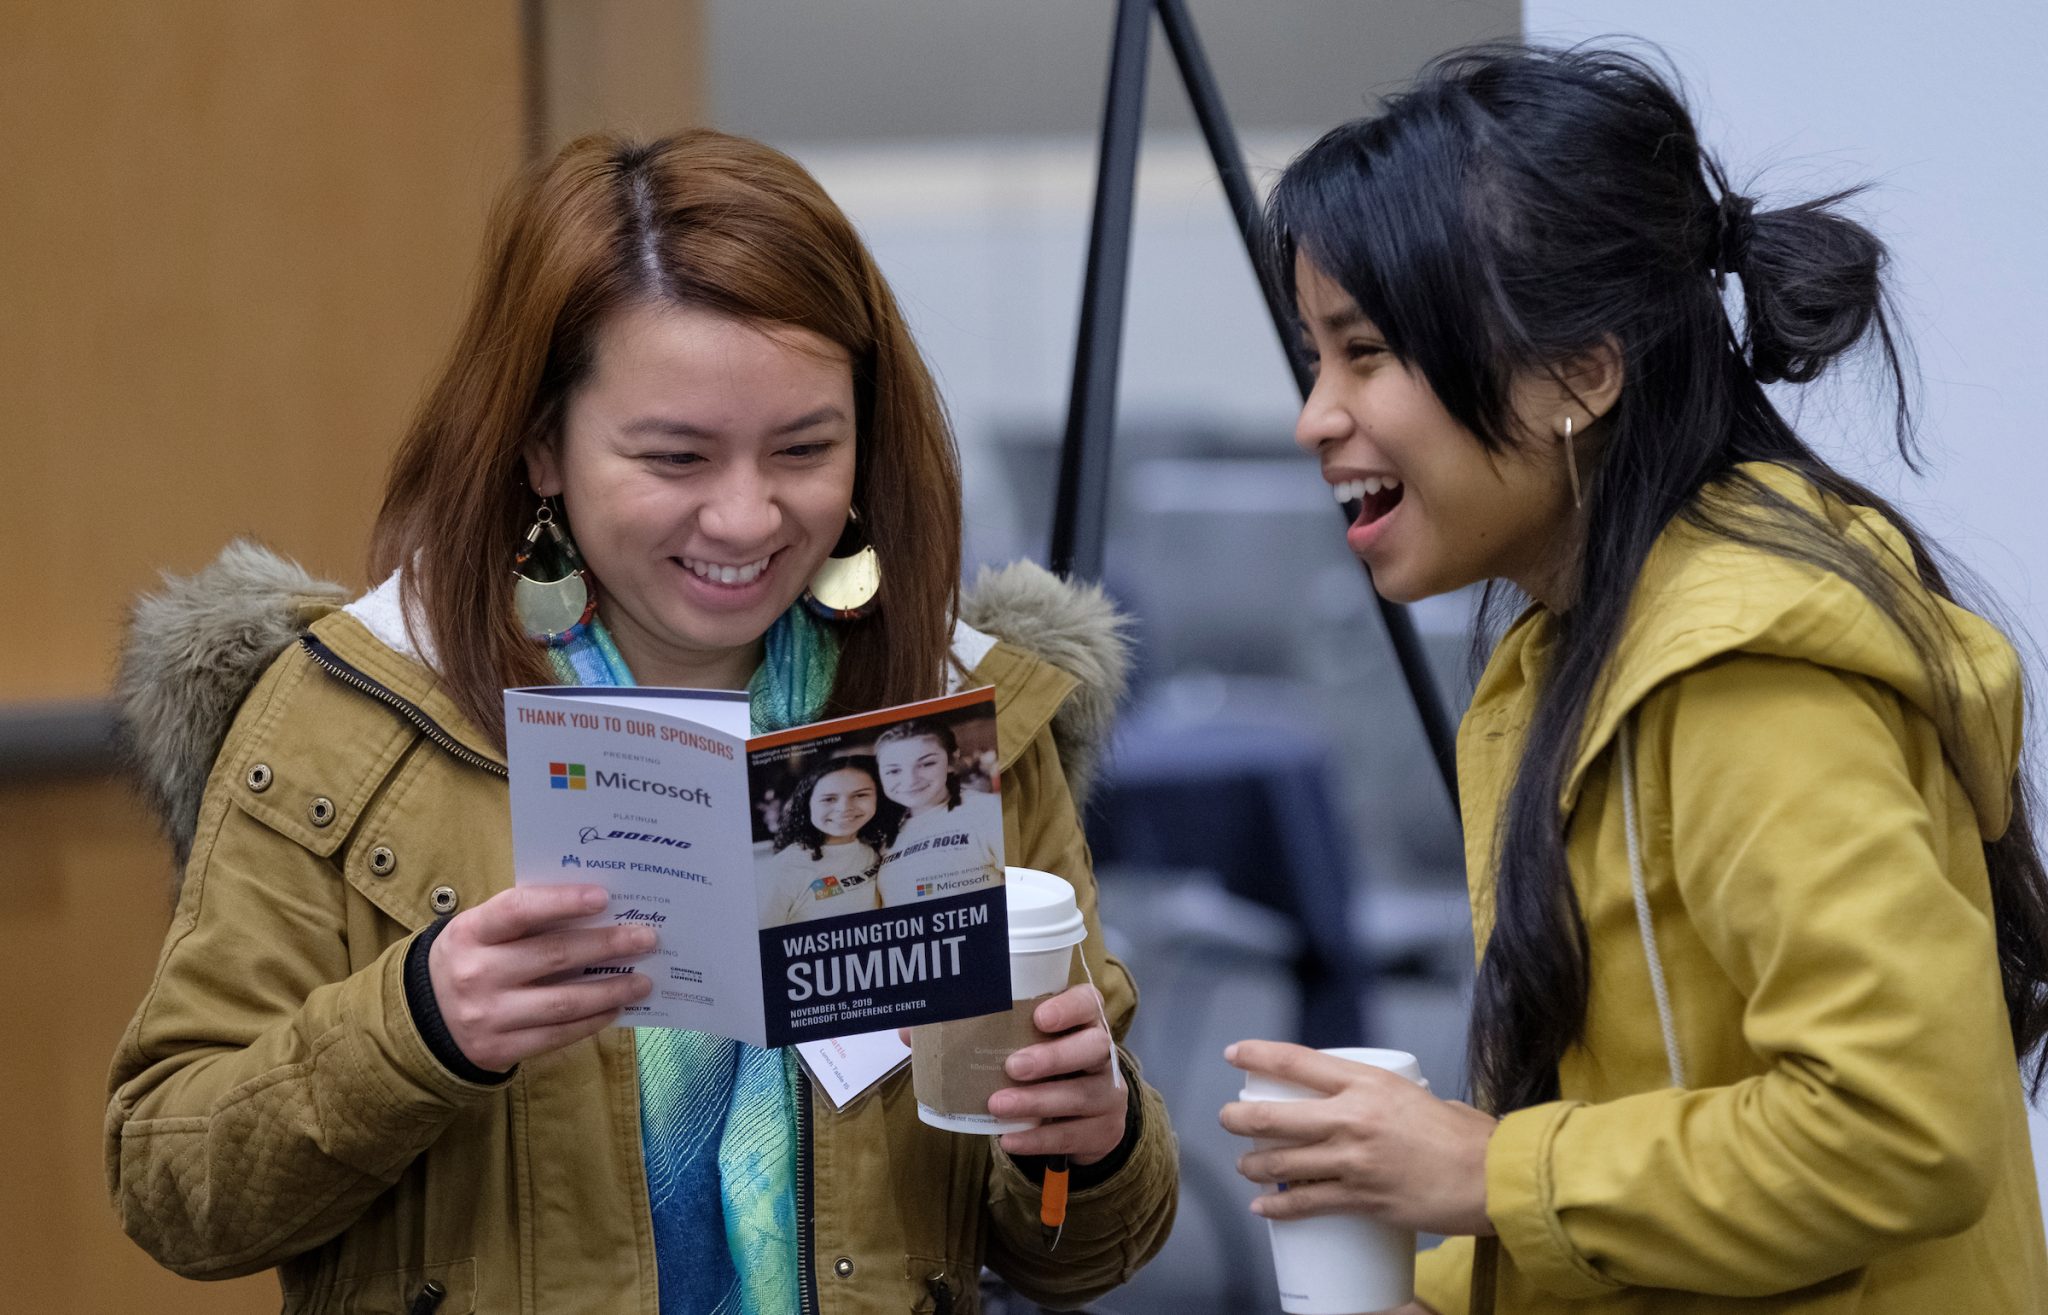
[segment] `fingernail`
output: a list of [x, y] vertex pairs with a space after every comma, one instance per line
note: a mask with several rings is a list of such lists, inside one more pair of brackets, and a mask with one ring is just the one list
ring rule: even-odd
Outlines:
[[1223, 1051], [1226, 1062], [1234, 1062], [1236, 1058], [1238, 1047], [1237, 1043], [1232, 1043]]
[[651, 951], [658, 945], [658, 937], [652, 928], [636, 928], [632, 943], [643, 952]]
[[595, 887], [586, 888], [581, 902], [583, 907], [593, 912], [601, 910], [608, 904], [608, 895], [603, 889]]

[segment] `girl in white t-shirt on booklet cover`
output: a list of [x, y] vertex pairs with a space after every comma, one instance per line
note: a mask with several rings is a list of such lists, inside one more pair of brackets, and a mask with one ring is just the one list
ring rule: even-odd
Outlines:
[[890, 727], [879, 736], [874, 750], [884, 796], [908, 812], [885, 854], [880, 881], [882, 905], [893, 908], [997, 885], [1002, 881], [1002, 811], [997, 794], [965, 787], [956, 766], [958, 743], [950, 728], [935, 720], [913, 720]]
[[883, 797], [875, 759], [860, 755], [830, 758], [811, 770], [793, 793], [785, 819], [774, 840], [774, 852], [763, 866], [761, 921], [764, 928], [880, 907], [878, 877], [883, 855], [903, 818], [903, 808]]

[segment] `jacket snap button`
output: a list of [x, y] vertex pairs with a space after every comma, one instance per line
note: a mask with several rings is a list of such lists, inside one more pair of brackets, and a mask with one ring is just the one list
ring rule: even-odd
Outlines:
[[459, 893], [451, 886], [441, 885], [434, 888], [430, 894], [430, 903], [436, 913], [446, 914], [454, 912], [460, 903]]
[[245, 778], [246, 785], [252, 792], [261, 793], [268, 789], [273, 779], [272, 769], [267, 764], [257, 763], [250, 767]]
[[855, 1265], [851, 1258], [842, 1256], [834, 1262], [833, 1269], [836, 1276], [843, 1279], [851, 1277], [855, 1270]]
[[379, 877], [389, 876], [394, 870], [396, 865], [395, 853], [388, 847], [379, 845], [372, 849], [369, 860], [369, 868], [372, 874]]
[[323, 796], [316, 796], [310, 803], [308, 809], [309, 818], [314, 826], [324, 828], [333, 822], [336, 814], [335, 806], [332, 800]]

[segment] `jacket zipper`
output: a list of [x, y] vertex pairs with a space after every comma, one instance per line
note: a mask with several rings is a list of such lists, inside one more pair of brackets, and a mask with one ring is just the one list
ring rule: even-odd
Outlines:
[[[330, 676], [393, 709], [437, 746], [457, 760], [509, 780], [507, 768], [475, 752], [453, 738], [423, 710], [344, 661], [312, 634], [303, 634], [299, 642], [310, 658]], [[812, 1122], [809, 1079], [799, 1070], [797, 1077], [798, 1168], [797, 1191], [799, 1291], [799, 1315], [815, 1315], [818, 1305], [813, 1259], [812, 1177], [811, 1158]]]
[[800, 1315], [815, 1315], [818, 1305], [814, 1267], [814, 1232], [811, 1145], [812, 1133], [810, 1082], [799, 1064], [797, 1075], [797, 1146], [798, 1168], [796, 1198]]
[[310, 633], [301, 635], [299, 643], [315, 664], [332, 677], [393, 709], [438, 747], [459, 761], [502, 778], [510, 779], [507, 768], [460, 743], [420, 708], [347, 663]]

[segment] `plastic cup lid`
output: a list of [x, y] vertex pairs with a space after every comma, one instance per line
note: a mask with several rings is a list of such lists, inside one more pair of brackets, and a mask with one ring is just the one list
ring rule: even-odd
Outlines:
[[[1338, 1059], [1385, 1069], [1416, 1084], [1423, 1081], [1419, 1063], [1414, 1055], [1394, 1050], [1355, 1047], [1326, 1049], [1319, 1052]], [[1328, 1094], [1319, 1090], [1257, 1073], [1248, 1073], [1240, 1096], [1241, 1100], [1301, 1100], [1318, 1099]]]
[[1062, 878], [1036, 870], [1014, 866], [1005, 868], [1005, 887], [1010, 949], [1014, 954], [1063, 949], [1081, 943], [1086, 937], [1086, 927], [1072, 886]]

